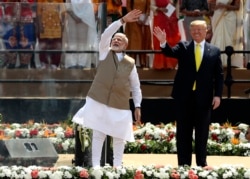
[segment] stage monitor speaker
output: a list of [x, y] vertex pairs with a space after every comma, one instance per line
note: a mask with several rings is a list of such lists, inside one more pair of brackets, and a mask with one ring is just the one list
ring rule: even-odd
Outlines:
[[58, 159], [58, 155], [54, 147], [54, 146], [49, 139], [44, 138], [41, 138], [37, 139], [16, 139], [4, 140], [0, 140], [0, 165], [4, 165], [9, 166], [13, 165], [26, 166], [34, 165], [39, 166], [50, 167], [54, 166], [54, 165]]

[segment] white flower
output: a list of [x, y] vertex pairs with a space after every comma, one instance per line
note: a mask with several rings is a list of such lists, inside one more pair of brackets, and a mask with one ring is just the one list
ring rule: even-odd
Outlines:
[[162, 168], [158, 171], [160, 171], [159, 176], [160, 179], [170, 178], [170, 176], [168, 172], [165, 172], [167, 171], [163, 168]]
[[218, 176], [218, 174], [214, 171], [212, 171], [211, 175], [213, 178], [217, 178]]
[[72, 174], [68, 171], [65, 171], [63, 175], [64, 178], [72, 178]]
[[176, 142], [176, 138], [173, 138], [170, 142], [170, 143], [172, 147], [170, 150], [170, 152], [174, 153], [177, 152]]
[[24, 178], [27, 179], [32, 179], [31, 174], [32, 171], [31, 168], [27, 167], [29, 168], [24, 168]]
[[103, 170], [102, 172], [101, 167], [95, 167], [91, 173], [91, 176], [92, 174], [95, 178], [96, 179], [101, 179], [103, 174]]
[[108, 171], [105, 173], [106, 175], [109, 179], [113, 179], [114, 178], [114, 174], [113, 176], [112, 172]]
[[214, 133], [218, 135], [222, 132], [221, 131], [218, 127], [217, 129], [211, 131], [211, 133]]
[[7, 136], [11, 138], [13, 138], [15, 134], [15, 130], [8, 128], [7, 127], [4, 131], [6, 137]]
[[162, 134], [163, 135], [166, 136], [166, 131], [165, 131], [161, 129], [157, 128], [152, 132], [152, 136], [153, 135], [155, 139], [161, 139]]
[[41, 124], [40, 123], [36, 123], [36, 121], [33, 125], [33, 128], [40, 128]]
[[122, 174], [122, 175], [126, 174], [126, 168], [124, 168], [120, 166], [116, 168], [118, 174]]
[[244, 178], [250, 178], [250, 169], [247, 169], [245, 173], [244, 174]]
[[55, 137], [49, 137], [51, 138], [47, 138], [54, 144], [58, 143], [59, 139]]
[[54, 129], [54, 132], [58, 138], [64, 138], [64, 129], [62, 127], [58, 127]]
[[11, 169], [5, 169], [4, 172], [6, 177], [11, 177], [12, 172]]
[[152, 176], [153, 172], [149, 170], [148, 170], [145, 172], [148, 177]]
[[240, 133], [239, 138], [241, 143], [242, 141], [243, 143], [248, 142], [246, 138], [245, 137], [245, 133], [241, 132]]
[[210, 171], [206, 170], [203, 171], [198, 174], [198, 175], [204, 178], [207, 178], [209, 175]]
[[67, 151], [70, 145], [70, 144], [69, 140], [65, 140], [62, 144], [63, 150], [66, 151]]
[[59, 132], [54, 132], [56, 133], [56, 137], [59, 138], [64, 138], [65, 136], [63, 131], [57, 131]]
[[226, 150], [232, 150], [232, 144], [230, 143], [227, 143], [226, 146], [225, 144]]
[[60, 125], [58, 128], [57, 126], [54, 130], [55, 133], [59, 132], [63, 132], [64, 130]]
[[23, 129], [18, 129], [21, 131], [22, 135], [22, 137], [30, 138], [30, 130], [26, 128], [21, 128]]
[[12, 123], [11, 125], [11, 129], [12, 128], [16, 129], [21, 127], [21, 124], [17, 123]]
[[245, 131], [243, 132], [247, 131], [249, 125], [244, 123], [240, 123], [238, 126], [239, 129]]
[[218, 123], [211, 123], [211, 127], [215, 129], [219, 129], [220, 128], [220, 124]]
[[233, 175], [231, 171], [227, 171], [223, 174], [223, 178], [232, 178]]
[[40, 137], [42, 137], [44, 135], [44, 131], [42, 130], [40, 131], [39, 131], [37, 136]]
[[61, 179], [63, 176], [63, 172], [59, 171], [56, 171], [50, 175], [50, 179]]
[[39, 178], [44, 179], [42, 178], [47, 178], [52, 175], [52, 171], [48, 170], [41, 170], [41, 172], [40, 170], [38, 174]]

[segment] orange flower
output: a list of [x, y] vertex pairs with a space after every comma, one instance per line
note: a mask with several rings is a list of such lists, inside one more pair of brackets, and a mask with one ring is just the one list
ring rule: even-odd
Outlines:
[[238, 145], [240, 142], [238, 138], [233, 137], [231, 140], [231, 143], [235, 145]]
[[138, 129], [136, 125], [133, 125], [133, 131], [136, 131]]
[[55, 137], [57, 135], [51, 131], [52, 130], [46, 129], [44, 132], [43, 136], [46, 138], [53, 137]]

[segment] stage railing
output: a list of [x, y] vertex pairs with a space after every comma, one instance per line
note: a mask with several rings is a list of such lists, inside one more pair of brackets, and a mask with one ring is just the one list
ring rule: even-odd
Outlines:
[[[233, 84], [240, 83], [249, 83], [250, 85], [250, 78], [248, 79], [234, 79], [232, 73], [231, 60], [231, 56], [236, 53], [244, 53], [242, 54], [250, 53], [250, 51], [235, 51], [232, 46], [228, 46], [224, 51], [221, 51], [222, 54], [226, 54], [228, 58], [227, 59], [227, 65], [224, 84], [227, 88], [227, 98], [231, 98], [231, 89]], [[73, 80], [61, 79], [42, 79], [38, 80], [34, 79], [0, 79], [1, 84], [2, 83], [91, 83], [92, 81], [93, 80], [83, 79], [81, 80], [77, 79]], [[83, 51], [67, 50], [6, 50], [0, 50], [0, 53], [10, 52], [25, 53], [42, 53], [40, 52], [47, 53], [59, 53], [57, 52], [66, 53], [93, 53], [98, 54], [98, 51], [90, 50]], [[172, 86], [174, 82], [173, 79], [168, 80], [158, 79], [141, 79], [140, 81], [142, 85], [157, 85]], [[127, 50], [126, 53], [145, 53], [150, 54], [161, 53], [161, 51], [159, 50]], [[245, 94], [249, 94], [250, 88], [245, 90]], [[248, 68], [249, 68], [250, 64], [247, 64]]]

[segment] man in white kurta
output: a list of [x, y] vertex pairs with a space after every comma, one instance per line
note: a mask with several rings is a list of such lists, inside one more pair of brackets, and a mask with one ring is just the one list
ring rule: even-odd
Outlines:
[[116, 167], [122, 165], [122, 159], [125, 145], [125, 141], [134, 142], [133, 129], [133, 119], [131, 111], [129, 108], [129, 96], [131, 92], [135, 108], [135, 119], [137, 123], [141, 121], [141, 113], [140, 109], [142, 97], [139, 78], [135, 64], [135, 60], [125, 54], [124, 51], [128, 44], [128, 40], [124, 33], [116, 33], [117, 31], [124, 23], [137, 21], [142, 11], [137, 10], [133, 10], [119, 20], [116, 21], [109, 25], [102, 35], [99, 45], [99, 62], [96, 75], [87, 96], [85, 105], [77, 112], [73, 118], [73, 122], [77, 123], [88, 128], [93, 129], [92, 144], [92, 166], [96, 167], [100, 166], [100, 164], [102, 147], [107, 134], [113, 138], [113, 148], [114, 158], [113, 165]]

